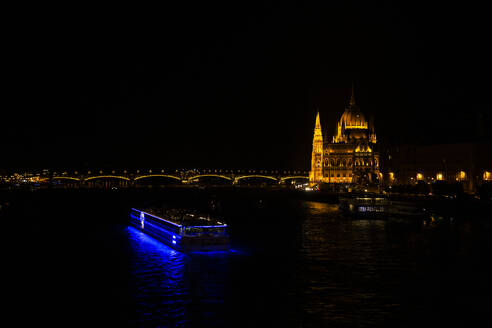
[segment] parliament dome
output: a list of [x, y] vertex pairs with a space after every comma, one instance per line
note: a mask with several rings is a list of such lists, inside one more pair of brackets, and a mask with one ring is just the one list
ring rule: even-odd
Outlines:
[[360, 110], [355, 101], [354, 88], [352, 88], [352, 94], [348, 105], [342, 115], [337, 125], [337, 129], [333, 138], [333, 143], [347, 143], [355, 140], [366, 139], [372, 142], [376, 143], [376, 136], [374, 132], [373, 124], [370, 126], [364, 115]]
[[368, 128], [368, 124], [363, 114], [358, 110], [354, 110], [354, 108], [347, 108], [343, 114], [340, 120], [340, 124], [344, 126], [345, 129], [366, 129]]

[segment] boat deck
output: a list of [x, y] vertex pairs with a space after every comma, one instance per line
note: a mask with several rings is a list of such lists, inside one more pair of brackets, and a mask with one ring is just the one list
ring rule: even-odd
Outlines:
[[220, 226], [224, 224], [220, 221], [207, 215], [200, 214], [196, 212], [188, 210], [172, 209], [150, 208], [143, 211], [147, 213], [157, 217], [158, 218], [166, 220], [182, 226]]

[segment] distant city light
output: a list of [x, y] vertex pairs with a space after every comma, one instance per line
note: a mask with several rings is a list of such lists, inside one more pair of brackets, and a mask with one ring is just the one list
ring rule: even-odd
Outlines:
[[483, 179], [486, 181], [488, 181], [492, 180], [492, 173], [489, 171], [485, 171], [483, 175]]

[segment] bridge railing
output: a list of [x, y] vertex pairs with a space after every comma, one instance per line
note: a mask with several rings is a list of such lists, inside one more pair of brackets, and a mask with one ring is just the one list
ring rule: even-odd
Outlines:
[[246, 179], [263, 179], [284, 183], [290, 179], [308, 179], [308, 171], [298, 170], [288, 170], [240, 169], [236, 170], [228, 169], [201, 169], [185, 170], [149, 169], [143, 170], [137, 169], [135, 170], [98, 170], [76, 171], [55, 171], [47, 173], [43, 172], [30, 175], [35, 176], [28, 181], [44, 183], [55, 181], [63, 181], [84, 184], [101, 180], [122, 180], [132, 184], [148, 179], [161, 178], [171, 179], [183, 183], [190, 183], [199, 182], [204, 178], [217, 178], [227, 180], [234, 184]]

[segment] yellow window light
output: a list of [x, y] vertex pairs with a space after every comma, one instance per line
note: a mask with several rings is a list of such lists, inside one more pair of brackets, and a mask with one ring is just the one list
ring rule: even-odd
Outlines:
[[492, 173], [489, 171], [485, 171], [483, 175], [483, 179], [486, 181], [488, 181], [492, 180]]
[[466, 173], [464, 171], [460, 171], [458, 174], [458, 180], [465, 180], [466, 178]]

